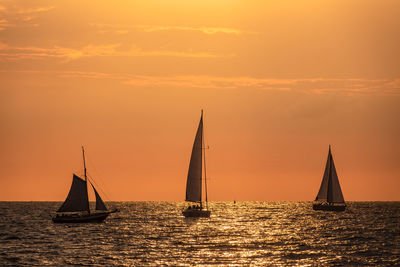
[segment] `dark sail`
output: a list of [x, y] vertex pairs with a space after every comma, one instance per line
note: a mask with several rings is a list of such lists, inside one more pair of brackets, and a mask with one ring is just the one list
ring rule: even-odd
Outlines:
[[336, 171], [330, 147], [329, 148], [328, 157], [324, 174], [319, 191], [315, 200], [320, 201], [334, 203], [344, 203], [344, 200], [343, 196]]
[[193, 146], [189, 167], [187, 179], [186, 194], [185, 201], [201, 202], [202, 188], [202, 145], [203, 123], [203, 115], [201, 117]]
[[96, 201], [96, 210], [101, 210], [106, 211], [107, 209], [103, 201], [97, 191], [92, 183], [91, 184], [93, 189], [95, 193]]
[[58, 210], [58, 212], [71, 212], [86, 211], [90, 212], [89, 207], [88, 195], [87, 190], [87, 182], [74, 174], [73, 177], [73, 181], [68, 195], [65, 201], [62, 205]]

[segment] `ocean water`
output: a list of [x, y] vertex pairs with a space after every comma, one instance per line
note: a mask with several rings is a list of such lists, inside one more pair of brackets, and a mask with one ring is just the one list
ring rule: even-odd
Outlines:
[[107, 266], [204, 265], [339, 265], [372, 265], [387, 266], [400, 265], [400, 202], [350, 202], [346, 211], [341, 213], [313, 211], [311, 202], [214, 202], [210, 203], [211, 218], [185, 219], [181, 213], [184, 206], [184, 202], [113, 202], [108, 205], [120, 208], [121, 213], [111, 214], [104, 223], [76, 224], [54, 224], [50, 219], [61, 203], [55, 202], [0, 202], [0, 266], [41, 266], [52, 265]]

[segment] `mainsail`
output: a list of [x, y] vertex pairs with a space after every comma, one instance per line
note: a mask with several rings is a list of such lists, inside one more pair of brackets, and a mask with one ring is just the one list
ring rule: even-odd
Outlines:
[[96, 200], [96, 210], [102, 210], [106, 211], [107, 209], [103, 201], [97, 191], [92, 183], [91, 184], [95, 194]]
[[192, 151], [187, 178], [186, 195], [185, 201], [201, 202], [202, 194], [202, 160], [203, 126], [203, 114], [201, 117], [198, 128], [195, 138]]
[[73, 177], [73, 181], [68, 195], [65, 201], [62, 205], [58, 210], [57, 212], [71, 212], [86, 211], [90, 212], [89, 207], [88, 195], [87, 190], [87, 182], [74, 174]]
[[317, 201], [321, 201], [335, 203], [344, 203], [344, 199], [343, 196], [336, 171], [332, 155], [330, 145], [328, 155], [326, 166], [320, 188], [316, 198]]

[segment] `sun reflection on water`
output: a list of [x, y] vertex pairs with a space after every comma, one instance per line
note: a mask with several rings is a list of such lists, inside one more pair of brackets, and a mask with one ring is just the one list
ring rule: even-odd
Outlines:
[[58, 203], [43, 203], [17, 204], [12, 208], [1, 203], [0, 239], [3, 252], [0, 256], [0, 263], [6, 262], [12, 265], [64, 265], [68, 264], [99, 265], [243, 265], [322, 265], [328, 264], [345, 265], [363, 265], [367, 264], [382, 265], [392, 265], [400, 262], [399, 249], [399, 224], [400, 204], [370, 203], [349, 203], [349, 208], [343, 213], [314, 212], [309, 202], [240, 202], [235, 204], [226, 202], [211, 202], [210, 207], [212, 213], [210, 218], [185, 219], [181, 213], [184, 203], [168, 202], [129, 202], [117, 204], [122, 211], [110, 217], [104, 223], [93, 224], [60, 225], [52, 223], [48, 214], [57, 207]]

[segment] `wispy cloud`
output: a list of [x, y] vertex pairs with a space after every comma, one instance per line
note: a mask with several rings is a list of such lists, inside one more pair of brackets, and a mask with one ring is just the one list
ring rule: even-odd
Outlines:
[[200, 58], [214, 58], [223, 57], [223, 55], [219, 55], [210, 53], [202, 52], [192, 52], [165, 50], [144, 51], [136, 48], [134, 48], [126, 55], [131, 56], [162, 56], [179, 57]]
[[106, 56], [127, 57], [159, 56], [180, 57], [205, 58], [212, 58], [221, 57], [223, 56], [204, 52], [181, 51], [165, 50], [153, 50], [149, 51], [143, 50], [137, 47], [133, 46], [128, 50], [120, 50], [120, 44], [98, 45], [88, 45], [78, 49], [55, 46], [50, 48], [46, 48], [31, 46], [26, 46], [22, 47], [18, 46], [10, 46], [0, 42], [0, 55], [6, 60], [19, 60], [37, 58], [62, 58], [65, 62], [85, 57], [102, 57]]
[[51, 10], [55, 8], [54, 6], [47, 6], [45, 7], [27, 8], [21, 8], [17, 9], [15, 13], [18, 14], [32, 14], [44, 12]]
[[148, 32], [163, 31], [177, 30], [184, 31], [197, 31], [206, 34], [214, 34], [221, 33], [230, 34], [234, 34], [238, 35], [242, 33], [242, 31], [233, 28], [215, 27], [198, 27], [176, 26], [161, 26], [143, 25], [139, 25], [135, 27], [140, 30]]
[[99, 32], [105, 33], [106, 32], [111, 32], [119, 34], [125, 34], [131, 31], [155, 32], [162, 31], [192, 31], [201, 33], [209, 35], [221, 33], [226, 34], [230, 34], [239, 35], [244, 33], [243, 31], [238, 29], [225, 27], [205, 27], [207, 26], [200, 27], [178, 26], [172, 26], [150, 25], [132, 25], [110, 24], [99, 24], [93, 23], [90, 25], [97, 28]]
[[15, 24], [9, 23], [10, 22], [6, 19], [0, 19], [0, 31], [1, 31], [8, 27], [12, 27], [16, 25]]
[[277, 80], [269, 79], [271, 80], [266, 80], [248, 77], [227, 77], [209, 76], [187, 75], [182, 76], [135, 76], [124, 83], [134, 86], [147, 86], [151, 87], [156, 86], [175, 87], [196, 88], [230, 89], [243, 88], [263, 89], [286, 90], [291, 90], [290, 85], [291, 81]]
[[25, 27], [23, 26], [35, 27], [39, 25], [33, 22], [34, 19], [38, 17], [40, 13], [43, 13], [51, 10], [55, 8], [54, 6], [32, 7], [28, 8], [22, 7], [17, 6], [19, 5], [0, 5], [0, 14], [3, 18], [0, 21], [0, 31], [4, 30], [11, 27]]
[[400, 78], [390, 79], [341, 79], [319, 78], [295, 79], [270, 79], [245, 76], [226, 77], [206, 75], [189, 75], [167, 76], [141, 75], [136, 75], [128, 73], [111, 73], [84, 71], [44, 71], [30, 70], [18, 71], [0, 70], [1, 73], [14, 72], [20, 72], [38, 74], [52, 73], [58, 77], [115, 80], [126, 85], [139, 88], [152, 88], [159, 87], [168, 89], [175, 88], [196, 88], [230, 90], [234, 89], [251, 90], [266, 90], [275, 91], [298, 92], [309, 94], [338, 94], [351, 96], [352, 95], [377, 95], [395, 96], [400, 97]]
[[400, 96], [400, 79], [337, 79], [321, 78], [299, 79], [271, 79], [248, 77], [244, 76], [240, 77], [193, 76], [182, 76], [164, 77], [142, 76], [136, 76], [124, 83], [134, 86], [158, 86], [175, 87], [198, 88], [233, 89], [255, 89], [264, 90], [295, 91], [316, 94], [345, 94], [350, 95], [354, 94], [377, 95], [396, 95]]

